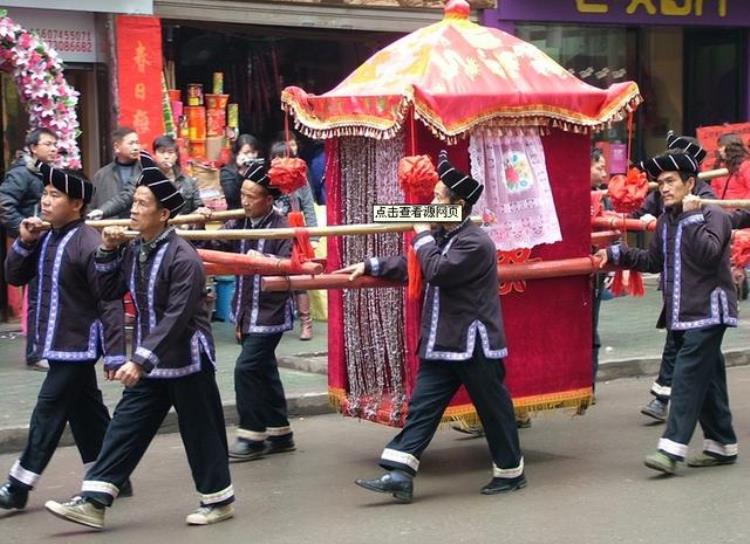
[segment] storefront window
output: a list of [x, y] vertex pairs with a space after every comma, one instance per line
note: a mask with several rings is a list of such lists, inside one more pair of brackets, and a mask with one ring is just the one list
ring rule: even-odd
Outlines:
[[[517, 24], [516, 29], [517, 36], [539, 48], [575, 76], [589, 84], [601, 88], [606, 88], [615, 83], [636, 79], [637, 32], [633, 29], [622, 27], [596, 27], [554, 24]], [[594, 143], [603, 148], [608, 158], [611, 173], [623, 173], [626, 168], [627, 125], [624, 121], [615, 124], [608, 130], [593, 135]]]

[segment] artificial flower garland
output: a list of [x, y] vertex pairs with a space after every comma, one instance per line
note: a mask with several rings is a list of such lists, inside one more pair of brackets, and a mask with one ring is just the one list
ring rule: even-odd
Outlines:
[[79, 93], [64, 80], [62, 63], [56, 51], [35, 34], [27, 31], [13, 22], [10, 17], [0, 13], [0, 69], [13, 75], [21, 97], [26, 106], [29, 117], [30, 128], [48, 128], [58, 136], [59, 166], [74, 169], [81, 169], [80, 151], [76, 139], [80, 133], [76, 109]]

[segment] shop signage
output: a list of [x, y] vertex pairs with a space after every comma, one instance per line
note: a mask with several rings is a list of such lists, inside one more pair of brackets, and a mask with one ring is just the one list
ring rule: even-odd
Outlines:
[[750, 1], [746, 0], [554, 0], [498, 0], [497, 9], [485, 11], [485, 17], [495, 21], [499, 20], [516, 22], [531, 21], [647, 25], [653, 24], [674, 25], [747, 26], [750, 22]]
[[[265, 3], [285, 3], [325, 5], [340, 7], [383, 8], [400, 8], [412, 10], [419, 9], [437, 9], [442, 10], [446, 4], [446, 0], [256, 0]], [[471, 5], [472, 9], [487, 9], [496, 7], [497, 0], [467, 0]]]
[[7, 13], [14, 21], [30, 31], [35, 33], [60, 55], [64, 62], [74, 62], [93, 63], [98, 60], [98, 46], [95, 25], [95, 17], [93, 13], [78, 13], [52, 10], [9, 8]]
[[[82, 11], [89, 12], [112, 13], [147, 14], [153, 14], [153, 0], [46, 0], [39, 6], [51, 10]], [[29, 0], [0, 0], [0, 7], [24, 7], [28, 8], [30, 4]]]

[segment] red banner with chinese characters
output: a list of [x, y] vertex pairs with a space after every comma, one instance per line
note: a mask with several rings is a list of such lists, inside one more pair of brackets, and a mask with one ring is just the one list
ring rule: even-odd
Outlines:
[[745, 122], [743, 123], [727, 124], [721, 125], [698, 127], [696, 133], [698, 139], [708, 154], [708, 158], [704, 163], [704, 168], [713, 168], [715, 160], [715, 153], [717, 149], [719, 137], [725, 134], [732, 133], [739, 135], [746, 144], [750, 144], [750, 123]]
[[149, 149], [155, 138], [164, 133], [164, 124], [162, 112], [162, 86], [161, 81], [162, 65], [161, 26], [159, 18], [147, 16], [122, 16], [116, 16], [117, 66], [117, 78], [119, 101], [119, 124], [131, 127], [137, 131], [142, 147]]

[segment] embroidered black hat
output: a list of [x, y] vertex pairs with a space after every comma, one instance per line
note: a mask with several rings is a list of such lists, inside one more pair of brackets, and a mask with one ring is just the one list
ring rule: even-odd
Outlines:
[[670, 150], [680, 150], [692, 156], [699, 165], [703, 161], [707, 154], [705, 150], [695, 138], [687, 136], [679, 136], [670, 130], [667, 135], [666, 139], [667, 143], [667, 148]]
[[672, 150], [665, 153], [641, 162], [640, 166], [641, 170], [645, 171], [652, 179], [657, 179], [662, 172], [676, 171], [693, 175], [697, 175], [699, 171], [699, 165], [694, 156], [684, 151], [678, 150]]
[[176, 185], [163, 174], [154, 161], [150, 154], [141, 151], [140, 156], [140, 160], [142, 167], [141, 173], [136, 185], [148, 187], [162, 206], [170, 211], [170, 218], [178, 214], [183, 207], [185, 203], [184, 199]]
[[483, 185], [468, 175], [458, 170], [452, 165], [448, 159], [447, 151], [443, 150], [438, 154], [438, 162], [437, 169], [441, 181], [455, 193], [462, 198], [468, 203], [472, 205], [477, 202], [483, 190]]
[[92, 183], [86, 180], [68, 173], [63, 170], [53, 167], [38, 160], [36, 165], [41, 174], [44, 185], [51, 185], [65, 194], [74, 199], [81, 199], [87, 204], [90, 202], [94, 192], [94, 188]]
[[276, 198], [282, 196], [282, 193], [275, 187], [271, 184], [271, 180], [268, 173], [264, 159], [256, 159], [251, 161], [242, 174], [244, 180], [249, 180], [265, 188], [272, 197]]

